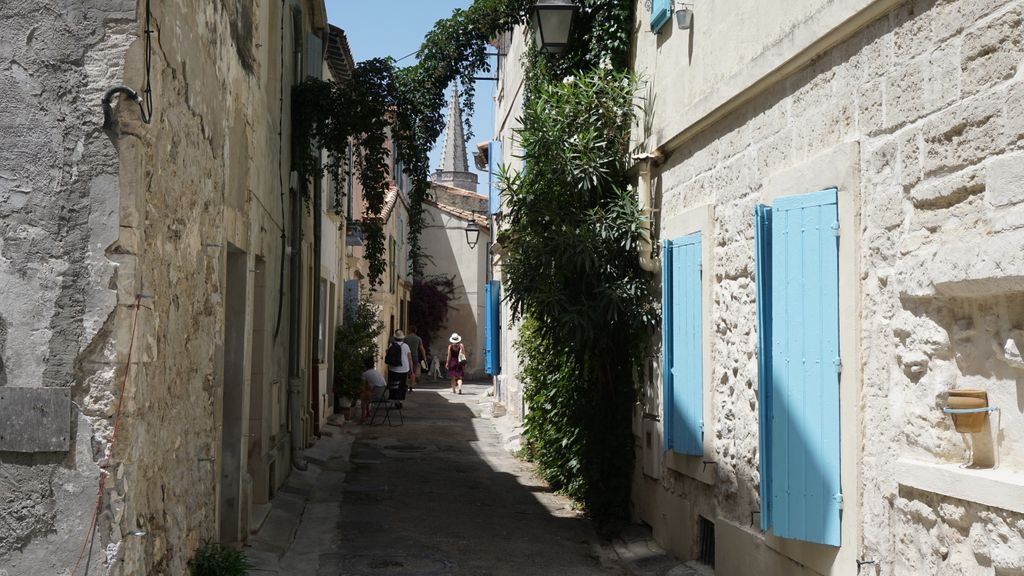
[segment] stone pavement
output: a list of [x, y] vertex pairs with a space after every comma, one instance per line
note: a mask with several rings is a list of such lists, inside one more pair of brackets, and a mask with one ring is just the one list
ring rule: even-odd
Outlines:
[[293, 472], [272, 503], [271, 511], [244, 551], [254, 564], [253, 575], [310, 576], [432, 575], [441, 576], [514, 576], [689, 575], [639, 531], [611, 545], [600, 543], [589, 523], [571, 508], [569, 500], [553, 493], [532, 473], [532, 466], [513, 457], [503, 446], [515, 444], [517, 431], [502, 421], [497, 428], [488, 417], [495, 412], [485, 395], [489, 384], [466, 383], [463, 395], [451, 395], [446, 383], [423, 383], [404, 403], [403, 426], [334, 424], [325, 427], [323, 438], [306, 453], [310, 469]]

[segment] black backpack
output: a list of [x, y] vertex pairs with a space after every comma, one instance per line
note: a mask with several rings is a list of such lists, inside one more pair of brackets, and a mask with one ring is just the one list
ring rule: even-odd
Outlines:
[[388, 348], [385, 355], [385, 363], [389, 366], [402, 366], [402, 350], [401, 343], [397, 342], [393, 342]]

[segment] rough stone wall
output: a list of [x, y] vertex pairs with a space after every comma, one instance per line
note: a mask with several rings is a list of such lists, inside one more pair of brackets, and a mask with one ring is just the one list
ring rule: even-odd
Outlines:
[[[119, 83], [125, 51], [136, 38], [135, 1], [91, 1], [71, 3], [31, 0], [11, 0], [0, 5], [0, 159], [0, 347], [0, 385], [15, 387], [70, 387], [80, 407], [89, 385], [108, 386], [113, 372], [82, 365], [78, 355], [102, 332], [115, 306], [114, 267], [104, 251], [118, 237], [118, 155], [101, 129], [100, 97], [106, 88]], [[71, 449], [65, 453], [20, 454], [0, 452], [0, 566], [15, 574], [54, 574], [68, 566], [81, 543], [96, 491], [97, 468], [94, 461], [93, 414], [75, 409]], [[105, 362], [112, 358], [113, 350], [103, 347], [94, 351]]]
[[[713, 376], [715, 488], [712, 499], [682, 497], [738, 525], [747, 526], [758, 507], [758, 433], [755, 299], [752, 209], [767, 178], [844, 142], [860, 142], [862, 300], [859, 304], [862, 438], [860, 461], [842, 463], [860, 467], [860, 518], [846, 514], [843, 523], [858, 522], [864, 535], [858, 557], [876, 560], [875, 574], [1024, 574], [1024, 516], [902, 486], [894, 470], [902, 457], [955, 466], [968, 458], [965, 442], [941, 410], [949, 387], [979, 387], [989, 390], [991, 402], [1003, 408], [1000, 432], [995, 435], [1003, 471], [1024, 472], [1022, 330], [1024, 319], [1024, 78], [1024, 2], [1000, 0], [919, 0], [905, 3], [766, 91], [749, 104], [670, 155], [660, 174], [662, 220], [702, 203], [715, 205], [713, 317]], [[696, 482], [666, 469], [660, 481], [662, 491], [675, 492]], [[976, 462], [984, 465], [992, 442], [977, 434]]]
[[[145, 126], [134, 103], [122, 101], [116, 108], [114, 129], [103, 132], [99, 98], [108, 87], [122, 83], [140, 90], [144, 83], [143, 1], [56, 3], [17, 0], [0, 5], [0, 145], [0, 285], [3, 291], [0, 356], [7, 386], [72, 386], [78, 418], [74, 449], [66, 455], [22, 457], [0, 453], [0, 566], [13, 575], [63, 574], [73, 566], [91, 517], [101, 470], [107, 476], [92, 557], [92, 571], [119, 575], [187, 573], [186, 563], [202, 538], [216, 538], [222, 405], [225, 264], [229, 243], [250, 254], [264, 255], [276, 305], [281, 226], [278, 126], [278, 92], [265, 84], [278, 82], [277, 51], [268, 51], [268, 30], [278, 31], [278, 15], [248, 2], [153, 1], [153, 121]], [[266, 380], [283, 381], [288, 338], [278, 338], [267, 351]], [[117, 443], [110, 453], [116, 398], [123, 382], [130, 347], [131, 362]], [[280, 429], [269, 431], [278, 439], [278, 472], [288, 471], [287, 445], [281, 448]], [[287, 304], [281, 332], [287, 334]], [[265, 313], [272, 326], [276, 308]]]

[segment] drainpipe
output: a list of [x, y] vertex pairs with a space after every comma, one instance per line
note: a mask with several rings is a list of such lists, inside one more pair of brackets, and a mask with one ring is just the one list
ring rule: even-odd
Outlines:
[[633, 158], [639, 161], [638, 204], [641, 215], [646, 218], [646, 222], [641, 228], [641, 235], [639, 247], [639, 260], [642, 269], [648, 272], [657, 274], [660, 270], [660, 259], [652, 255], [653, 217], [652, 203], [651, 166], [652, 161], [659, 161], [663, 156], [658, 150], [654, 152], [637, 155]]
[[299, 190], [293, 188], [292, 193], [291, 276], [289, 330], [289, 378], [288, 382], [289, 402], [289, 411], [291, 422], [291, 443], [292, 465], [299, 470], [307, 470], [307, 464], [302, 457], [303, 446], [302, 405], [302, 380], [300, 370], [300, 347], [301, 337], [300, 332], [301, 296], [302, 200]]

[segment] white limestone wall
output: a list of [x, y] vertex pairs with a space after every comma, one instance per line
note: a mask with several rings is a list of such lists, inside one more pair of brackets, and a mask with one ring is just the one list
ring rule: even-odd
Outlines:
[[[527, 43], [533, 41], [530, 29], [526, 27], [519, 27], [500, 38], [499, 51], [507, 53], [502, 65], [496, 100], [495, 125], [495, 139], [502, 141], [502, 157], [500, 162], [511, 170], [519, 169], [522, 164], [515, 131], [521, 127], [520, 117], [522, 109], [525, 74], [525, 59]], [[495, 378], [500, 400], [505, 406], [508, 415], [521, 421], [527, 409], [523, 399], [524, 388], [519, 376], [522, 364], [515, 346], [519, 334], [518, 325], [512, 322], [510, 306], [503, 303], [501, 313], [501, 347], [500, 352], [501, 374]], [[493, 276], [497, 280], [502, 280], [500, 245], [494, 258]]]
[[[857, 574], [855, 559], [869, 560], [859, 574], [1024, 574], [1024, 508], [1016, 494], [1024, 493], [1024, 366], [1020, 359], [1024, 313], [1024, 55], [1024, 1], [917, 0], [835, 34], [844, 23], [818, 27], [830, 7], [821, 8], [778, 45], [806, 46], [803, 68], [763, 75], [723, 98], [731, 112], [696, 129], [672, 84], [655, 79], [653, 95], [665, 105], [657, 109], [648, 149], [663, 148], [668, 160], [655, 171], [661, 224], [703, 205], [714, 208], [712, 282], [710, 390], [712, 419], [709, 460], [716, 461], [710, 476], [687, 472], [643, 451], [645, 423], [639, 423], [636, 512], [675, 553], [687, 559], [696, 555], [694, 525], [698, 514], [714, 519], [719, 540], [719, 574]], [[756, 336], [752, 210], [780, 179], [797, 184], [803, 176], [811, 192], [838, 164], [853, 169], [846, 212], [859, 215], [859, 226], [842, 234], [856, 245], [855, 261], [840, 264], [860, 271], [843, 323], [856, 326], [854, 369], [844, 362], [843, 549], [836, 552], [762, 536], [751, 513], [759, 509]], [[1002, 412], [981, 435], [960, 436], [941, 410], [951, 387], [983, 387]], [[688, 43], [651, 36], [640, 27], [636, 67], [661, 74], [667, 62], [680, 68], [680, 83], [690, 75]], [[660, 414], [658, 369], [647, 384], [646, 412]], [[698, 10], [694, 43], [717, 24], [702, 24]], [[771, 60], [769, 48], [751, 60], [751, 70]], [[730, 8], [746, 14], [760, 11], [760, 2]], [[973, 445], [977, 470], [961, 469]], [[712, 55], [693, 52], [692, 57], [713, 66]]]

